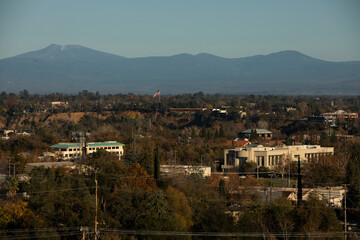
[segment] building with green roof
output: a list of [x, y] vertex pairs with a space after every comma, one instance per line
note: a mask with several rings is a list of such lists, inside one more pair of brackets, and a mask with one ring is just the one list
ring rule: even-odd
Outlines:
[[85, 154], [91, 154], [99, 150], [99, 149], [103, 149], [119, 157], [120, 160], [123, 155], [124, 155], [124, 144], [114, 141], [107, 141], [103, 142], [92, 142], [86, 143], [86, 147], [81, 143], [60, 143], [50, 146], [53, 150], [56, 155], [57, 158], [60, 158], [64, 160], [79, 159], [80, 159], [83, 153], [83, 147], [85, 147]]

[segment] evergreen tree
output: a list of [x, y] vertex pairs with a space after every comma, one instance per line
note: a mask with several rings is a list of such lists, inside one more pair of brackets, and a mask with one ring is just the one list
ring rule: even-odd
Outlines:
[[201, 132], [201, 137], [205, 138], [206, 136], [206, 131], [205, 126], [203, 126]]
[[154, 162], [154, 177], [157, 182], [160, 180], [160, 164], [159, 151], [159, 147], [157, 146], [156, 148]]
[[220, 196], [224, 197], [225, 199], [226, 195], [225, 182], [222, 178], [219, 182], [219, 192]]
[[225, 134], [223, 127], [223, 125], [220, 126], [219, 137], [221, 138], [225, 138], [226, 137]]
[[360, 143], [356, 143], [351, 147], [350, 158], [347, 165], [346, 174], [346, 179], [348, 184], [347, 204], [348, 208], [352, 210], [349, 210], [349, 217], [360, 222], [359, 216], [360, 216]]
[[194, 128], [192, 128], [191, 138], [194, 139], [196, 137], [196, 133]]
[[250, 141], [254, 141], [258, 139], [258, 136], [256, 130], [252, 129], [250, 135]]
[[326, 132], [322, 132], [320, 135], [320, 145], [322, 146], [326, 146], [326, 147], [331, 145], [330, 138]]
[[150, 175], [154, 174], [154, 155], [152, 146], [150, 141], [147, 141], [145, 145], [144, 149], [142, 153], [141, 160], [141, 165], [147, 172]]
[[214, 139], [219, 138], [219, 133], [217, 129], [215, 131]]
[[131, 150], [129, 151], [128, 151], [124, 158], [124, 163], [130, 166], [132, 166], [136, 163], [139, 162], [140, 158], [138, 153], [136, 152], [138, 151]]

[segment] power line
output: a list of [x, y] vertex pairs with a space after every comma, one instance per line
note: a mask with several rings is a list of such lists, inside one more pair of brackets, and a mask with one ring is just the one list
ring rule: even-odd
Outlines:
[[[168, 231], [141, 230], [135, 230], [113, 229], [102, 229], [101, 232], [104, 233], [125, 234], [134, 235], [145, 235], [168, 236], [199, 236], [206, 237], [204, 236], [213, 237], [259, 237], [268, 236], [283, 237], [285, 233], [273, 232], [215, 232], [190, 232]], [[307, 236], [316, 237], [343, 237], [345, 232], [292, 232], [286, 233], [292, 237], [309, 237]]]
[[32, 233], [35, 234], [32, 236], [27, 234], [17, 235], [5, 236], [1, 236], [1, 239], [5, 240], [10, 239], [16, 239], [14, 240], [21, 239], [30, 239], [47, 238], [52, 237], [67, 236], [82, 235], [82, 233], [78, 231], [72, 231], [68, 232], [62, 233], [61, 232], [43, 233], [39, 235], [35, 235], [36, 233], [37, 232]]
[[[81, 188], [73, 188], [59, 189], [51, 190], [41, 191], [29, 192], [13, 193], [17, 195], [22, 195], [26, 193], [27, 194], [35, 194], [48, 193], [57, 192], [70, 191], [81, 190], [88, 189], [92, 189], [96, 187], [83, 187]], [[0, 194], [0, 196], [5, 196], [8, 194]]]
[[[267, 237], [272, 236], [279, 237], [283, 237], [285, 233], [279, 232], [192, 232], [170, 231], [152, 230], [130, 229], [100, 229], [100, 232], [103, 233], [126, 235], [139, 235], [162, 236], [183, 236], [216, 237]], [[37, 231], [42, 231], [43, 233], [39, 235], [26, 235], [26, 233], [31, 234], [36, 234], [35, 230], [23, 230], [22, 234], [20, 235], [2, 236], [2, 239], [32, 239], [54, 237], [63, 236], [67, 236], [82, 235], [82, 233], [79, 229], [70, 231], [60, 232], [61, 230], [50, 232], [46, 229], [37, 229]], [[335, 232], [289, 232], [286, 234], [290, 237], [343, 237], [346, 231], [337, 231]], [[91, 231], [88, 233], [94, 234], [95, 232]]]

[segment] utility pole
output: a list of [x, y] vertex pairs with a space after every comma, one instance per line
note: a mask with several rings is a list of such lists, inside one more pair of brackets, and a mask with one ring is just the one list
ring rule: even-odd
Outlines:
[[175, 166], [176, 164], [176, 156], [177, 150], [173, 150], [175, 157], [174, 156], [175, 162]]
[[291, 181], [291, 159], [290, 158], [288, 159], [289, 163], [289, 171], [288, 182], [288, 186], [290, 189]]
[[9, 164], [8, 163], [9, 172], [8, 177], [10, 177], [11, 173], [11, 158], [10, 157], [8, 158]]
[[271, 179], [270, 190], [270, 205], [272, 202], [272, 188], [273, 184], [272, 183], [272, 179], [273, 175], [271, 175]]
[[268, 189], [270, 189], [266, 187], [265, 189], [266, 193], [265, 192], [266, 196], [266, 205], [268, 205]]
[[298, 156], [298, 186], [297, 201], [298, 199], [297, 206], [299, 207], [301, 203], [302, 199], [302, 188], [301, 171], [300, 156]]
[[88, 234], [89, 228], [88, 226], [83, 226], [85, 227], [80, 227], [80, 231], [82, 231], [83, 235], [82, 239], [85, 240], [86, 236], [87, 232]]
[[95, 193], [95, 238], [93, 239], [97, 240], [97, 203], [98, 205], [97, 200], [97, 194], [98, 186], [98, 182], [96, 178], [96, 172], [95, 175], [95, 182], [96, 186]]
[[11, 160], [15, 157], [11, 156], [9, 156], [7, 157], [9, 162], [8, 165], [8, 169], [9, 173], [8, 175], [9, 179], [11, 175], [11, 165], [14, 165], [15, 168], [15, 162], [12, 163]]
[[347, 185], [345, 184], [344, 202], [344, 225], [345, 225], [344, 227], [345, 239], [347, 239], [347, 210], [346, 212], [347, 208], [347, 204], [346, 206], [347, 198], [346, 194], [347, 190]]
[[132, 126], [132, 130], [133, 144], [133, 152], [136, 152], [136, 135], [134, 133], [134, 129]]

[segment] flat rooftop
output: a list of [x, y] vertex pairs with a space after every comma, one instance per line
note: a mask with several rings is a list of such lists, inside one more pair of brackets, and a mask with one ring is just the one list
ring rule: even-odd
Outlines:
[[[87, 145], [89, 147], [93, 147], [110, 146], [122, 146], [125, 144], [114, 141], [107, 141], [105, 142], [88, 142]], [[50, 146], [52, 148], [74, 148], [81, 147], [81, 144], [79, 143], [60, 143]]]

